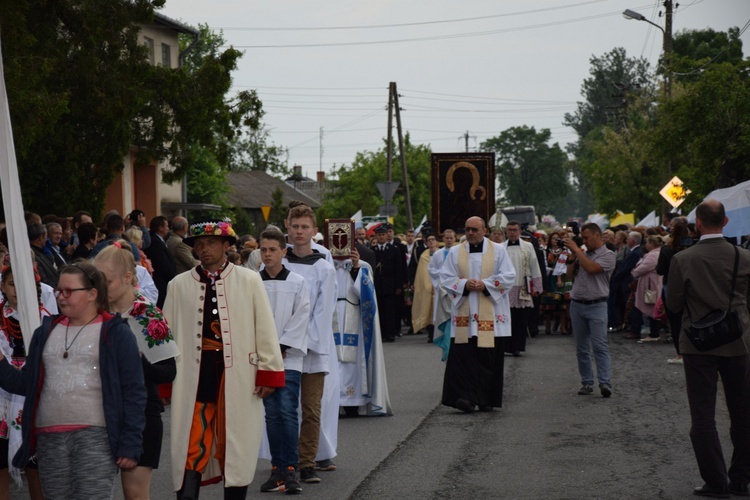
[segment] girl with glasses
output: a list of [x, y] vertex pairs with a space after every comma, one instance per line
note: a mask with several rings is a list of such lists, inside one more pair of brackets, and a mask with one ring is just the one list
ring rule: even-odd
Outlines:
[[117, 469], [128, 470], [134, 468], [142, 452], [142, 434], [145, 424], [146, 392], [137, 344], [125, 320], [108, 312], [107, 288], [104, 276], [91, 264], [82, 262], [61, 267], [57, 292], [60, 315], [43, 318], [42, 324], [34, 333], [29, 347], [25, 366], [20, 370], [13, 367], [4, 357], [0, 357], [0, 387], [10, 392], [25, 396], [22, 418], [23, 443], [13, 459], [13, 466], [23, 467], [36, 452], [39, 462], [39, 474], [44, 498], [97, 499], [112, 498]]

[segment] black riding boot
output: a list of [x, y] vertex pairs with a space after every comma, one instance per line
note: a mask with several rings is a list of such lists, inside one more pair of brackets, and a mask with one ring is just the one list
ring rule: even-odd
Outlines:
[[224, 487], [224, 500], [245, 500], [248, 490], [248, 486], [241, 487]]
[[202, 476], [200, 472], [186, 469], [183, 481], [182, 487], [176, 494], [177, 500], [198, 500]]

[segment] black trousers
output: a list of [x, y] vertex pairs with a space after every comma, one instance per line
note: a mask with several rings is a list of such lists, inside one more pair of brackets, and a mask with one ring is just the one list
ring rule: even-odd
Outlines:
[[528, 321], [533, 308], [511, 308], [511, 338], [506, 340], [505, 345], [505, 353], [512, 353], [518, 351], [525, 351], [528, 332]]
[[397, 313], [397, 298], [401, 297], [394, 294], [377, 294], [378, 308], [378, 312], [382, 338], [390, 340], [395, 338], [400, 329], [400, 317]]
[[495, 337], [495, 348], [478, 348], [476, 337], [470, 337], [467, 344], [456, 344], [454, 339], [450, 339], [450, 348], [444, 375], [442, 398], [442, 404], [446, 406], [455, 407], [457, 399], [465, 399], [476, 405], [483, 406], [501, 407], [504, 381], [504, 355], [503, 348], [507, 338]]
[[[683, 354], [687, 392], [692, 422], [690, 436], [701, 476], [707, 484], [720, 487], [726, 485], [728, 479], [746, 485], [750, 479], [750, 355], [727, 357], [707, 355]], [[719, 375], [721, 378], [731, 422], [730, 433], [733, 449], [729, 470], [727, 470], [715, 422], [717, 386]]]

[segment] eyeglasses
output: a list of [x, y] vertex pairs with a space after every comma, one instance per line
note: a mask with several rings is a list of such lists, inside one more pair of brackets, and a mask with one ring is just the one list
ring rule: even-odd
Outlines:
[[74, 291], [92, 290], [92, 287], [83, 287], [81, 288], [73, 288], [55, 289], [54, 292], [55, 297], [58, 298], [61, 296], [66, 299], [70, 297]]
[[477, 232], [481, 231], [481, 228], [469, 227], [465, 227], [465, 232]]

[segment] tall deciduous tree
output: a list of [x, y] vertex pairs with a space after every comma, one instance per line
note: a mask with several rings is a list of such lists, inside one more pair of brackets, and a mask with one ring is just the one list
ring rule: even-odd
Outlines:
[[566, 113], [564, 120], [564, 124], [573, 128], [581, 139], [597, 127], [609, 125], [617, 129], [622, 122], [621, 117], [622, 111], [626, 108], [632, 91], [636, 89], [649, 88], [653, 86], [652, 77], [648, 61], [643, 58], [638, 59], [628, 57], [624, 48], [618, 47], [600, 57], [591, 57], [590, 77], [584, 80], [581, 91], [584, 101], [578, 103], [576, 111], [572, 114]]
[[589, 176], [593, 164], [597, 159], [591, 147], [605, 137], [604, 128], [610, 127], [616, 130], [621, 130], [629, 126], [628, 121], [632, 113], [631, 107], [634, 101], [643, 95], [654, 96], [655, 86], [648, 62], [644, 58], [639, 59], [628, 57], [624, 48], [616, 48], [603, 55], [591, 57], [590, 77], [585, 79], [582, 85], [581, 94], [584, 100], [578, 103], [575, 113], [565, 115], [564, 124], [573, 128], [579, 136], [578, 141], [568, 146], [568, 150], [574, 157], [569, 166], [572, 178], [572, 195], [566, 200], [567, 210], [576, 215], [583, 216], [597, 210], [599, 201], [597, 194], [605, 192], [596, 186], [595, 179]]
[[730, 63], [710, 64], [692, 81], [679, 88], [673, 100], [661, 109], [653, 132], [655, 157], [672, 159], [673, 169], [693, 192], [688, 201], [694, 205], [712, 190], [733, 185], [750, 178], [750, 63], [742, 62], [735, 65]]
[[504, 205], [534, 205], [539, 213], [553, 213], [560, 207], [560, 202], [569, 194], [570, 188], [566, 167], [567, 157], [557, 143], [549, 144], [551, 134], [549, 129], [542, 129], [538, 133], [534, 127], [522, 126], [508, 128], [498, 136], [487, 140], [480, 145], [482, 150], [496, 152], [496, 171], [500, 184], [500, 196], [498, 202]]
[[[364, 215], [378, 215], [379, 207], [385, 203], [376, 187], [376, 182], [386, 181], [386, 146], [375, 152], [358, 152], [351, 166], [343, 165], [332, 172], [332, 180], [328, 182], [330, 186], [323, 200], [323, 204], [319, 212], [319, 221], [326, 218], [349, 217], [361, 209]], [[431, 148], [426, 145], [413, 145], [407, 132], [404, 141], [404, 146], [413, 214], [430, 213], [431, 196], [430, 189]], [[395, 221], [398, 230], [406, 230], [405, 203], [401, 169], [396, 167], [399, 161], [395, 157], [392, 180], [401, 182], [401, 186], [397, 191], [391, 203], [399, 208]]]
[[255, 170], [262, 170], [270, 174], [282, 177], [292, 176], [292, 170], [288, 167], [287, 158], [287, 149], [272, 143], [268, 131], [264, 126], [256, 130], [251, 130], [239, 137], [233, 143], [232, 160], [229, 165], [230, 170], [236, 171]]
[[675, 75], [676, 80], [684, 82], [696, 81], [704, 68], [711, 64], [728, 63], [732, 65], [742, 64], [743, 58], [742, 42], [739, 27], [729, 28], [727, 32], [715, 31], [709, 28], [701, 30], [683, 30], [675, 35], [673, 41], [673, 54], [670, 69]]
[[285, 230], [283, 222], [286, 217], [288, 212], [288, 208], [284, 201], [284, 194], [280, 187], [277, 187], [271, 194], [271, 206], [268, 223], [276, 226], [283, 231]]
[[231, 77], [241, 53], [233, 48], [212, 52], [204, 56], [199, 66], [175, 69], [153, 66], [147, 62], [147, 49], [138, 43], [139, 26], [153, 22], [154, 9], [163, 6], [163, 0], [73, 0], [64, 2], [0, 0], [0, 20], [7, 87], [24, 203], [29, 208], [44, 213], [70, 214], [79, 209], [100, 213], [104, 202], [104, 193], [131, 148], [137, 147], [139, 164], [168, 160], [172, 168], [164, 174], [167, 180], [179, 179], [196, 168], [195, 144], [208, 148], [220, 163], [226, 163], [230, 149], [229, 142], [239, 127], [258, 128], [262, 114], [260, 102], [252, 91], [227, 98]]

